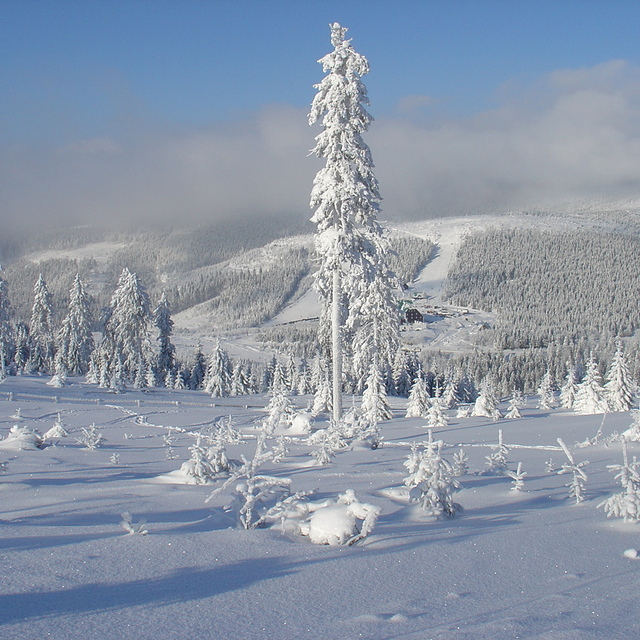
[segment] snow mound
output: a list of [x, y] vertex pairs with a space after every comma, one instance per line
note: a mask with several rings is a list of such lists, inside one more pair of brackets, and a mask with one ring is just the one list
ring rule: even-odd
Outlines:
[[23, 426], [14, 425], [5, 439], [0, 442], [0, 450], [8, 450], [12, 451], [27, 450], [35, 450], [43, 447], [43, 438], [36, 430]]

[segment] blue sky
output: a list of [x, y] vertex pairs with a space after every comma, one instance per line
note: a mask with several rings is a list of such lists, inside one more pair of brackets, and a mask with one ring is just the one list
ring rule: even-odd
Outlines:
[[[365, 79], [376, 121], [367, 140], [376, 159], [383, 194], [388, 193], [391, 217], [415, 217], [466, 210], [522, 206], [529, 201], [577, 196], [589, 184], [608, 190], [640, 181], [632, 169], [640, 130], [638, 95], [640, 2], [593, 0], [340, 0], [164, 0], [140, 1], [0, 0], [0, 179], [11, 187], [0, 198], [3, 219], [37, 216], [52, 220], [79, 221], [120, 211], [126, 216], [169, 218], [185, 210], [200, 218], [260, 212], [303, 212], [316, 164], [305, 155], [313, 145], [313, 131], [305, 129], [305, 115], [323, 71], [315, 61], [330, 50], [328, 22], [337, 21], [348, 27], [355, 49], [369, 58], [372, 71]], [[604, 158], [587, 172], [576, 169], [575, 162], [596, 149]]]

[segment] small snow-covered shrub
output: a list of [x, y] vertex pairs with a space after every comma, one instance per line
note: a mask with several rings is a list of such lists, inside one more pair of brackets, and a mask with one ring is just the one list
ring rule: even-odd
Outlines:
[[285, 430], [291, 427], [296, 410], [295, 406], [287, 395], [281, 391], [275, 391], [266, 409], [267, 415], [262, 423], [262, 427], [268, 434], [272, 434], [277, 431]]
[[453, 464], [452, 466], [454, 475], [458, 477], [467, 474], [469, 470], [468, 462], [468, 457], [463, 449], [460, 449], [453, 454]]
[[334, 501], [324, 502], [316, 506], [311, 505], [309, 517], [303, 522], [299, 523], [299, 531], [302, 535], [306, 535], [314, 544], [333, 545], [352, 545], [368, 536], [375, 524], [380, 513], [379, 507], [359, 501], [353, 490], [349, 489]]
[[504, 475], [507, 471], [508, 460], [507, 460], [509, 449], [503, 442], [503, 434], [502, 430], [498, 430], [498, 442], [496, 446], [492, 447], [493, 451], [489, 455], [485, 457], [487, 468], [484, 473], [488, 475]]
[[506, 474], [513, 480], [513, 485], [510, 490], [516, 491], [520, 491], [524, 486], [524, 479], [528, 474], [522, 470], [522, 462], [518, 462], [517, 469], [514, 471], [510, 471]]
[[0, 449], [7, 450], [33, 450], [43, 448], [45, 443], [41, 435], [34, 429], [24, 426], [13, 425], [10, 430], [9, 433], [5, 439], [0, 441]]
[[277, 452], [267, 447], [266, 442], [267, 435], [263, 429], [258, 438], [253, 458], [249, 461], [242, 455], [242, 465], [219, 487], [214, 490], [207, 498], [207, 502], [230, 486], [234, 484], [234, 502], [227, 508], [237, 514], [239, 526], [244, 529], [253, 529], [267, 523], [272, 514], [290, 495], [291, 479], [258, 474], [259, 468], [267, 462], [272, 461], [277, 456]]
[[569, 496], [575, 500], [576, 504], [578, 504], [585, 500], [584, 489], [587, 480], [587, 476], [583, 469], [590, 462], [586, 461], [576, 463], [573, 455], [560, 437], [557, 440], [568, 459], [568, 463], [563, 464], [561, 468], [557, 473], [559, 474], [572, 473], [572, 480], [566, 485], [569, 489]]
[[413, 447], [408, 459], [405, 463], [410, 475], [405, 478], [404, 483], [409, 489], [409, 499], [420, 506], [424, 515], [431, 516], [437, 518], [443, 516], [452, 517], [457, 513], [462, 511], [462, 506], [453, 501], [453, 495], [460, 487], [451, 464], [441, 456], [442, 440], [433, 441], [432, 432], [429, 430], [429, 439], [421, 453], [417, 447]]
[[640, 410], [636, 409], [629, 412], [633, 421], [632, 422], [631, 426], [621, 434], [624, 439], [628, 441], [640, 442]]
[[121, 515], [122, 519], [120, 524], [125, 531], [129, 534], [147, 535], [148, 531], [146, 526], [146, 522], [144, 519], [137, 523], [133, 523], [132, 517], [129, 512], [123, 512]]
[[208, 484], [215, 480], [218, 475], [229, 471], [231, 465], [226, 455], [225, 449], [223, 443], [217, 443], [207, 448], [202, 443], [202, 438], [201, 434], [197, 434], [195, 443], [189, 449], [191, 454], [191, 458], [182, 464], [179, 473], [189, 479], [191, 484]]
[[82, 435], [75, 438], [76, 442], [84, 446], [89, 450], [94, 450], [103, 444], [106, 440], [98, 430], [95, 424], [92, 424], [89, 428], [81, 427]]
[[616, 473], [615, 477], [621, 484], [623, 491], [615, 494], [598, 504], [598, 508], [604, 508], [607, 517], [622, 518], [624, 522], [636, 522], [640, 521], [640, 473], [638, 470], [638, 463], [635, 456], [632, 462], [629, 462], [626, 442], [623, 441], [623, 465], [607, 465], [611, 471]]

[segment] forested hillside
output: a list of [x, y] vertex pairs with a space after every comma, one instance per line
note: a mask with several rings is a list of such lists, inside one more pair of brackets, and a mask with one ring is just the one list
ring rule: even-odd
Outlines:
[[562, 232], [496, 229], [466, 238], [449, 273], [446, 296], [452, 303], [497, 312], [499, 321], [496, 328], [494, 344], [499, 350], [547, 346], [554, 342], [587, 340], [594, 343], [615, 336], [630, 336], [640, 324], [640, 280], [640, 238], [628, 234], [587, 232]]

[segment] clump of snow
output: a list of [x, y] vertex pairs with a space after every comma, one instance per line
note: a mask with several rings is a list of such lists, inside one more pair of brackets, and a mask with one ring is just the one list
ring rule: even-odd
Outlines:
[[0, 449], [16, 451], [23, 450], [34, 450], [44, 447], [44, 442], [42, 436], [34, 429], [24, 426], [13, 425], [6, 438], [0, 442]]
[[344, 493], [339, 495], [335, 502], [321, 503], [320, 507], [312, 511], [308, 519], [299, 525], [300, 534], [308, 536], [314, 544], [331, 545], [351, 545], [364, 538], [370, 533], [374, 526], [380, 513], [379, 507], [359, 501], [353, 490], [349, 489]]
[[303, 435], [311, 432], [314, 419], [311, 413], [304, 411], [302, 411], [295, 414], [291, 420], [291, 425], [287, 432], [290, 435]]

